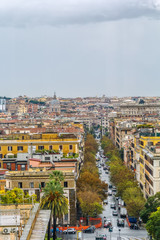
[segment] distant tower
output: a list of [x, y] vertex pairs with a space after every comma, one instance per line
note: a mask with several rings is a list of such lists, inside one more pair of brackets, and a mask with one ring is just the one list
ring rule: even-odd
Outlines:
[[50, 114], [52, 112], [53, 113], [60, 114], [60, 110], [61, 112], [60, 108], [60, 104], [59, 99], [58, 101], [55, 91], [54, 94], [53, 100], [51, 100], [50, 105]]
[[56, 92], [54, 92], [54, 97], [52, 98], [57, 99], [56, 94]]

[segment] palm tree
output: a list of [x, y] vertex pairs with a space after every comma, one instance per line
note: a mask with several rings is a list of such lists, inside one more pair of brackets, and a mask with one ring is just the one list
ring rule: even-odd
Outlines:
[[44, 189], [44, 194], [42, 198], [42, 203], [41, 201], [42, 207], [44, 207], [50, 209], [53, 217], [53, 240], [57, 239], [56, 238], [56, 224], [57, 218], [59, 218], [63, 216], [63, 214], [67, 214], [68, 212], [68, 200], [64, 195], [63, 187], [61, 186], [60, 182], [59, 182], [54, 179], [54, 180], [49, 181], [46, 185]]
[[50, 174], [50, 178], [51, 180], [55, 179], [56, 181], [60, 182], [64, 180], [63, 172], [56, 170], [52, 171], [52, 173]]

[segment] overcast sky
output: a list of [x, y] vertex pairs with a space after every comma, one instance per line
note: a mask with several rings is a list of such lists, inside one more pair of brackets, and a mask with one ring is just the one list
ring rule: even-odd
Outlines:
[[36, 96], [47, 95], [52, 96], [55, 90], [58, 96], [66, 97], [87, 96], [101, 96], [104, 94], [108, 96], [160, 96], [160, 0], [0, 0], [0, 79], [1, 85], [0, 92], [0, 96], [8, 96], [12, 97], [20, 95]]

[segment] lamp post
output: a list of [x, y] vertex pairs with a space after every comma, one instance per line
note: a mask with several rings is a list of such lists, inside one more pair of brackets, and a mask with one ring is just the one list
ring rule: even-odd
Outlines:
[[119, 229], [119, 240], [121, 239], [120, 234], [121, 229]]

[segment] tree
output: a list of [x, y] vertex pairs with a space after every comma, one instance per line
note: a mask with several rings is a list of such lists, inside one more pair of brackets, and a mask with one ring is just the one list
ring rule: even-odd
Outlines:
[[91, 134], [87, 134], [85, 144], [85, 153], [88, 152], [90, 152], [94, 154], [95, 155], [98, 150], [98, 145], [96, 141], [92, 135]]
[[124, 192], [123, 195], [123, 199], [126, 203], [126, 207], [129, 215], [132, 216], [136, 217], [137, 219], [140, 215], [140, 212], [143, 208], [145, 204], [145, 199], [143, 197], [142, 193], [140, 189], [136, 187], [129, 187], [131, 188], [127, 188]]
[[84, 191], [86, 190], [94, 192], [98, 194], [102, 201], [103, 200], [106, 198], [105, 190], [109, 189], [108, 188], [108, 185], [100, 180], [98, 176], [91, 174], [93, 173], [87, 172], [82, 172], [80, 176], [77, 181], [77, 190], [80, 191]]
[[54, 179], [58, 182], [60, 182], [64, 180], [63, 172], [56, 170], [52, 171], [52, 173], [50, 175], [50, 179], [53, 180]]
[[87, 151], [84, 155], [84, 158], [85, 162], [90, 162], [95, 163], [96, 162], [95, 155], [92, 153]]
[[155, 213], [154, 211], [149, 218], [149, 219], [146, 225], [146, 228], [148, 232], [153, 238], [155, 240], [160, 240], [160, 206]]
[[97, 193], [91, 191], [87, 191], [88, 190], [84, 191], [80, 191], [78, 194], [78, 198], [80, 203], [80, 206], [82, 210], [83, 215], [86, 217], [86, 223], [88, 226], [88, 218], [89, 216], [93, 217], [97, 216], [97, 215], [102, 213], [103, 209], [102, 205], [99, 203], [101, 203], [101, 199], [99, 197]]
[[67, 214], [68, 212], [68, 201], [66, 197], [64, 195], [63, 188], [60, 183], [54, 179], [47, 183], [44, 189], [44, 196], [43, 194], [41, 205], [42, 203], [42, 207], [50, 209], [52, 213], [53, 217], [53, 240], [57, 239], [56, 238], [56, 224], [57, 218], [59, 218], [63, 216], [63, 214]]
[[36, 202], [36, 198], [38, 197], [34, 194], [30, 196], [27, 192], [27, 194], [24, 194], [23, 190], [18, 188], [15, 188], [6, 192], [4, 191], [0, 191], [1, 200], [0, 203], [3, 204], [14, 204], [29, 203]]
[[148, 221], [149, 217], [151, 214], [151, 213], [156, 211], [159, 206], [160, 208], [160, 192], [158, 192], [153, 196], [149, 197], [147, 200], [147, 202], [146, 202], [144, 207], [140, 213], [140, 217], [141, 217], [144, 223], [146, 223]]
[[94, 164], [90, 162], [84, 162], [83, 169], [82, 167], [81, 173], [88, 172], [92, 174], [98, 178], [99, 178], [99, 175], [98, 170], [96, 164]]

